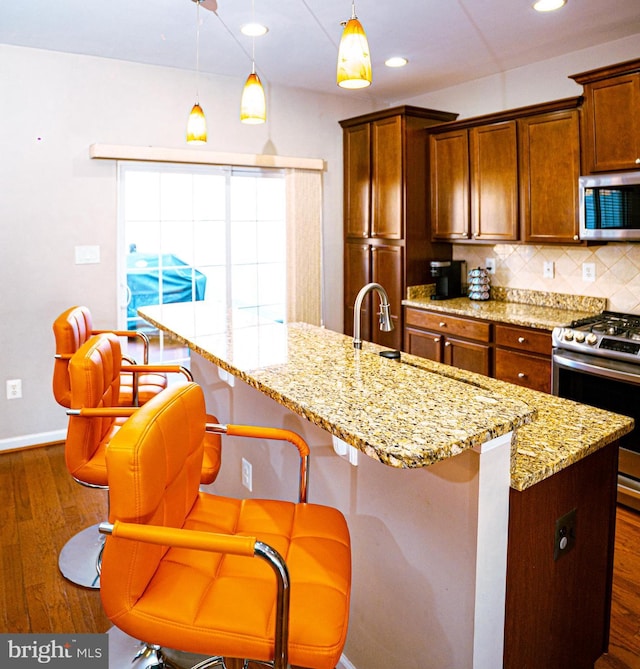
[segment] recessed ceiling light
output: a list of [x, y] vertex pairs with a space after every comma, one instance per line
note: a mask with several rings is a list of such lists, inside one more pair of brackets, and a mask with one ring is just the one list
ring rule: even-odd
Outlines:
[[403, 66], [407, 65], [408, 61], [405, 57], [397, 56], [396, 57], [392, 57], [386, 60], [385, 63], [386, 66], [393, 68], [403, 67]]
[[241, 26], [241, 31], [244, 35], [253, 37], [257, 37], [262, 36], [268, 32], [268, 28], [260, 23], [255, 22], [251, 22]]
[[553, 11], [559, 9], [565, 5], [567, 0], [538, 0], [533, 3], [533, 7], [536, 11], [543, 12]]

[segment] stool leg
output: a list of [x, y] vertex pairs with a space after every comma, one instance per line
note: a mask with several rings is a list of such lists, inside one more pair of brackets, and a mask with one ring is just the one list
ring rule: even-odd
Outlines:
[[61, 550], [58, 562], [59, 570], [66, 579], [77, 585], [92, 589], [99, 589], [100, 583], [99, 565], [105, 539], [98, 531], [99, 523], [80, 532], [72, 537]]

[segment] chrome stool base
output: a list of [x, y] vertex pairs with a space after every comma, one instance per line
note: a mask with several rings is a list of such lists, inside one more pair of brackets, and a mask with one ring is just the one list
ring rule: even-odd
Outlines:
[[92, 589], [100, 589], [100, 561], [105, 539], [98, 531], [99, 523], [83, 530], [74, 536], [65, 544], [60, 553], [58, 563], [58, 567], [64, 578], [77, 585]]

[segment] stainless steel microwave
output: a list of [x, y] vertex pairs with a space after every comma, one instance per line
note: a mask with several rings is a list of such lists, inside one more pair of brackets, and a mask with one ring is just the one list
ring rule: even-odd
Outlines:
[[640, 172], [628, 172], [583, 176], [579, 177], [579, 209], [580, 239], [586, 240], [621, 241], [640, 241]]

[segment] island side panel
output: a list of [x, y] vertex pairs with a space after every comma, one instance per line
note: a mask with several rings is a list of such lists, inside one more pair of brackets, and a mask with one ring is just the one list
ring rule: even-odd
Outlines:
[[[507, 584], [504, 669], [544, 668], [549, 669], [593, 669], [594, 663], [607, 649], [608, 644], [615, 530], [616, 486], [618, 446], [615, 442], [551, 477], [522, 492], [511, 490]], [[554, 540], [557, 520], [575, 508], [576, 512], [575, 547], [554, 561]]]
[[[505, 599], [479, 612], [478, 601], [487, 603], [486, 589], [505, 580], [507, 509], [503, 509], [505, 527], [492, 543], [504, 545], [504, 557], [493, 566], [492, 585], [481, 579], [486, 566], [477, 561], [481, 509], [479, 462], [484, 456], [470, 451], [427, 468], [407, 470], [388, 467], [358, 452], [356, 467], [334, 453], [331, 435], [235, 378], [220, 373], [217, 367], [196, 354], [192, 354], [191, 368], [197, 381], [204, 387], [208, 409], [223, 422], [262, 424], [291, 429], [301, 434], [311, 446], [310, 501], [338, 507], [346, 516], [352, 537], [353, 573], [351, 617], [343, 667], [362, 669], [424, 669], [425, 665], [436, 669], [493, 669], [501, 663]], [[277, 497], [295, 500], [298, 456], [290, 447], [263, 441], [224, 438], [222, 470], [211, 490], [220, 494], [248, 497]], [[241, 458], [251, 461], [253, 472], [253, 492], [241, 486]], [[508, 504], [508, 467], [503, 470], [504, 505]], [[493, 455], [510, 450], [503, 442]], [[481, 634], [477, 631], [478, 616], [483, 616]], [[494, 533], [501, 523], [494, 523], [491, 529]]]

